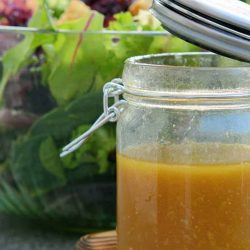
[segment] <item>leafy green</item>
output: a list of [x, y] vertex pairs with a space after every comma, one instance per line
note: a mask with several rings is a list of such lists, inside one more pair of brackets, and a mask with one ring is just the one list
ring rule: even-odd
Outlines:
[[[29, 191], [34, 195], [40, 195], [49, 190], [65, 185], [68, 180], [65, 172], [65, 168], [79, 167], [83, 165], [83, 163], [96, 163], [98, 159], [90, 161], [89, 160], [88, 154], [91, 155], [92, 152], [87, 152], [81, 160], [73, 162], [71, 167], [68, 165], [59, 158], [60, 149], [62, 145], [72, 137], [72, 131], [76, 130], [84, 124], [92, 124], [102, 109], [101, 92], [85, 94], [65, 107], [58, 107], [39, 119], [32, 127], [27, 135], [17, 141], [14, 145], [12, 151], [12, 155], [10, 165], [14, 177], [19, 187]], [[100, 172], [99, 170], [89, 165], [91, 168], [86, 168], [88, 172], [87, 175]], [[108, 134], [104, 133], [104, 135], [98, 136], [98, 140], [103, 141], [101, 137], [104, 137], [106, 143]], [[111, 146], [101, 150], [105, 151], [105, 157], [111, 149]], [[105, 162], [102, 167], [107, 167], [107, 163]], [[95, 107], [94, 112], [89, 107]], [[82, 107], [88, 107], [87, 109], [83, 109]], [[113, 140], [113, 148], [114, 150], [114, 138]]]
[[73, 101], [64, 107], [59, 107], [55, 109], [41, 117], [38, 121], [34, 123], [29, 132], [29, 138], [37, 135], [51, 136], [57, 140], [64, 139], [70, 136], [75, 129], [83, 124], [92, 124], [101, 113], [102, 111], [102, 92], [92, 92], [84, 95]]
[[[116, 37], [118, 42], [115, 46], [112, 41], [107, 41], [106, 46], [115, 55], [108, 58], [113, 58], [113, 60], [118, 60], [122, 57], [124, 59], [136, 55], [140, 55], [153, 53], [168, 52], [176, 51], [174, 52], [194, 51], [198, 51], [199, 48], [180, 39], [176, 37], [170, 36], [165, 38], [165, 40], [162, 36], [146, 35], [148, 36], [134, 35], [121, 35]], [[160, 25], [156, 28], [152, 26], [151, 22], [154, 22], [150, 19], [149, 22], [142, 23], [139, 21], [134, 21], [134, 17], [128, 12], [115, 15], [115, 21], [111, 22], [109, 29], [119, 31], [123, 30], [130, 31], [154, 31], [156, 30], [161, 31], [165, 31]], [[112, 63], [112, 59], [109, 59], [110, 63]], [[147, 18], [151, 19], [152, 15]], [[119, 62], [121, 66], [121, 59]]]
[[48, 2], [49, 8], [53, 10], [53, 15], [58, 18], [59, 18], [64, 11], [66, 9], [70, 2], [70, 0], [48, 0]]
[[[2, 99], [4, 90], [7, 83], [10, 78], [14, 76], [24, 67], [28, 65], [32, 62], [32, 57], [35, 51], [41, 44], [46, 43], [53, 41], [53, 36], [48, 34], [44, 35], [36, 33], [29, 33], [24, 35], [26, 36], [16, 47], [12, 48], [5, 53], [3, 57], [3, 75], [0, 84], [0, 99]], [[50, 26], [48, 20], [48, 16], [47, 12], [45, 8], [40, 8], [32, 18], [29, 23], [29, 27], [35, 27], [43, 29], [51, 29], [54, 28]]]
[[138, 23], [134, 22], [133, 21], [133, 17], [130, 12], [123, 12], [125, 13], [120, 13], [115, 15], [115, 21], [112, 21], [109, 26], [108, 29], [112, 30], [123, 31], [137, 31], [138, 29]]
[[[94, 163], [98, 162], [99, 167], [100, 165], [99, 173], [105, 173], [109, 169], [111, 164], [108, 160], [107, 155], [110, 153], [115, 152], [116, 143], [114, 131], [113, 126], [109, 128], [102, 128], [95, 132], [95, 133], [88, 141], [85, 145], [75, 152], [69, 155], [63, 159], [64, 164], [66, 168], [72, 169], [84, 164], [85, 163]], [[87, 125], [82, 125], [73, 132], [73, 138], [75, 138], [87, 130], [90, 127]]]
[[192, 44], [188, 43], [181, 39], [173, 36], [171, 36], [171, 38], [170, 36], [167, 44], [166, 47], [167, 52], [168, 51], [180, 52], [187, 51], [191, 52], [194, 51], [199, 51], [199, 48], [196, 46]]
[[[107, 225], [106, 214], [115, 214], [109, 208], [115, 209], [114, 196], [110, 196], [110, 203], [101, 207], [97, 199], [93, 199], [92, 203], [87, 202], [89, 188], [96, 188], [101, 183], [109, 182], [111, 189], [114, 190], [115, 152], [115, 125], [107, 125], [99, 130], [78, 150], [63, 159], [59, 158], [61, 147], [88, 129], [102, 112], [102, 88], [104, 83], [121, 75], [125, 59], [131, 56], [170, 51], [196, 50], [197, 48], [176, 38], [148, 35], [96, 34], [90, 33], [103, 31], [103, 16], [95, 11], [84, 14], [81, 18], [58, 25], [51, 15], [48, 7], [52, 0], [39, 0], [43, 5], [30, 21], [29, 26], [45, 29], [51, 31], [46, 33], [26, 33], [23, 40], [15, 47], [6, 52], [3, 58], [3, 74], [0, 87], [0, 99], [3, 104], [3, 93], [9, 80], [23, 69], [32, 66], [36, 56], [43, 80], [37, 84], [43, 84], [53, 98], [54, 108], [37, 119], [27, 132], [14, 134], [12, 147], [8, 144], [8, 152], [0, 154], [1, 161], [0, 176], [4, 177], [10, 171], [13, 179], [8, 182], [0, 179], [0, 209], [9, 211], [16, 214], [41, 217], [45, 214], [53, 217], [56, 214], [63, 217], [65, 212], [76, 214], [76, 218], [81, 218], [93, 221], [93, 218], [101, 218], [98, 223]], [[150, 21], [145, 23], [134, 19], [129, 12], [116, 15], [109, 28], [116, 31], [146, 31], [155, 30]], [[55, 32], [55, 28], [68, 29], [72, 33]], [[79, 193], [75, 194], [75, 189], [81, 189]], [[159, 25], [158, 30], [163, 30]], [[80, 193], [81, 197], [76, 197]], [[3, 142], [1, 135], [0, 141]]]
[[[48, 170], [46, 165], [43, 165], [45, 156], [41, 159], [40, 157], [41, 147], [49, 138], [41, 135], [30, 138], [26, 138], [16, 143], [13, 147], [12, 152], [12, 156], [10, 164], [11, 169], [15, 180], [19, 187], [23, 187], [24, 188], [33, 195], [39, 195], [45, 192], [61, 186], [65, 184], [65, 180], [61, 178], [61, 170], [56, 169], [58, 172], [55, 176], [55, 170]], [[59, 156], [54, 153], [54, 160], [57, 155], [59, 162]]]
[[58, 150], [52, 137], [49, 137], [46, 139], [40, 144], [39, 157], [44, 168], [53, 175], [60, 179], [64, 182], [66, 181], [66, 177], [64, 172], [62, 166], [61, 162], [58, 156]]
[[[59, 104], [64, 104], [78, 97], [92, 89], [96, 83], [96, 76], [104, 64], [107, 57], [106, 51], [103, 43], [99, 42], [94, 35], [89, 35], [81, 33], [82, 34], [76, 35], [66, 36], [62, 34], [57, 36], [57, 39], [53, 45], [54, 53], [47, 53], [47, 59], [50, 64], [50, 74], [48, 78], [48, 81], [51, 92]], [[66, 23], [61, 27], [66, 29], [77, 30], [86, 29], [86, 23], [91, 19], [90, 24], [88, 27], [88, 31], [102, 30], [103, 16], [97, 13], [90, 13], [75, 21]]]
[[55, 28], [53, 23], [51, 20], [50, 10], [49, 10], [47, 1], [45, 0], [43, 0], [38, 9], [29, 22], [28, 26], [31, 27], [47, 30], [55, 30]]
[[159, 21], [154, 18], [148, 11], [143, 11], [143, 13], [144, 13], [142, 17], [138, 16], [136, 18], [132, 16], [130, 12], [122, 12], [115, 15], [115, 20], [111, 22], [108, 28], [108, 29], [112, 30], [123, 31], [162, 31], [164, 30], [161, 26]]

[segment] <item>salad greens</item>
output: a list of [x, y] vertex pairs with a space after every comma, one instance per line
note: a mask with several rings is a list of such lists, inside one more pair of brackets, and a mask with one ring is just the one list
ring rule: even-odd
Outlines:
[[[59, 159], [59, 153], [62, 146], [89, 128], [102, 111], [102, 88], [104, 83], [121, 75], [124, 60], [130, 56], [168, 51], [197, 50], [197, 48], [173, 37], [161, 36], [95, 34], [85, 31], [103, 31], [103, 15], [94, 11], [87, 12], [80, 18], [73, 20], [67, 20], [59, 24], [51, 18], [46, 1], [29, 22], [29, 27], [37, 27], [48, 32], [30, 33], [25, 33], [22, 41], [15, 47], [8, 50], [2, 58], [3, 69], [0, 84], [0, 101], [3, 109], [7, 107], [6, 90], [12, 82], [14, 78], [21, 82], [24, 69], [39, 73], [38, 80], [31, 83], [37, 88], [43, 90], [51, 100], [53, 107], [47, 112], [35, 112], [37, 119], [31, 126], [21, 130], [7, 127], [0, 130], [0, 137], [1, 143], [6, 140], [5, 135], [9, 133], [12, 143], [8, 145], [9, 152], [0, 156], [0, 209], [11, 213], [50, 219], [72, 218], [66, 222], [74, 227], [77, 223], [81, 226], [101, 229], [114, 226], [115, 216], [115, 132], [114, 125], [108, 125], [98, 131], [89, 139], [87, 143], [76, 152], [63, 159]], [[110, 24], [109, 29], [116, 31], [140, 31], [163, 30], [160, 26], [152, 27], [149, 22], [142, 22], [133, 18], [130, 12], [117, 14], [114, 21]], [[56, 29], [68, 29], [71, 33], [56, 32]], [[33, 105], [32, 101], [29, 106]]]

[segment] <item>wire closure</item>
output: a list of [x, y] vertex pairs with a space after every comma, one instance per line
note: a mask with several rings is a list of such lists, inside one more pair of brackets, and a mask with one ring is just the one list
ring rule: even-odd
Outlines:
[[[89, 130], [88, 130], [80, 136], [64, 147], [60, 155], [60, 157], [64, 157], [69, 154], [78, 149], [95, 131], [104, 125], [109, 122], [116, 122], [119, 118], [122, 111], [123, 110], [122, 105], [126, 103], [126, 101], [119, 98], [124, 93], [124, 89], [122, 81], [122, 79], [113, 79], [112, 81], [105, 84], [103, 90], [103, 109], [104, 111], [94, 124], [91, 126]], [[109, 107], [109, 101], [110, 97], [114, 99], [114, 103], [113, 105]]]

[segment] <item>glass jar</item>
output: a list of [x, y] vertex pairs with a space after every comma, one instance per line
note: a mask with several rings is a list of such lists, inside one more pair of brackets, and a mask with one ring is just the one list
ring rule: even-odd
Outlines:
[[126, 61], [123, 77], [125, 91], [124, 98], [127, 102], [124, 110], [118, 121], [117, 133], [118, 195], [118, 250], [127, 250], [245, 250], [250, 249], [250, 65], [210, 53], [190, 53], [188, 54], [164, 54], [130, 58]]

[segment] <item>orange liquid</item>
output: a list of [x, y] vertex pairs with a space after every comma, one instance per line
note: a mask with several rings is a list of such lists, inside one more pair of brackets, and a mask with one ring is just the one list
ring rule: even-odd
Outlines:
[[222, 145], [216, 146], [211, 145], [189, 146], [189, 152], [185, 152], [186, 148], [177, 146], [171, 148], [156, 146], [148, 146], [130, 149], [123, 155], [118, 155], [118, 250], [250, 250], [250, 148], [245, 146]]

